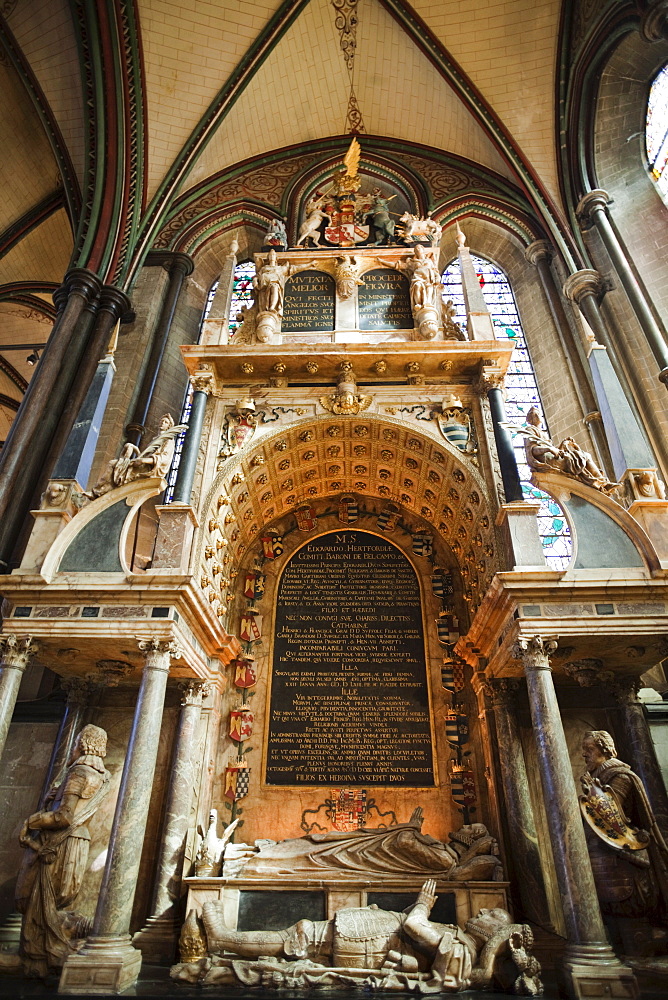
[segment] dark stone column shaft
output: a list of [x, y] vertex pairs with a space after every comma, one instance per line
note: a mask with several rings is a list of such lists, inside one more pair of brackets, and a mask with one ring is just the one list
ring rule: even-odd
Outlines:
[[127, 441], [139, 445], [144, 432], [151, 402], [169, 337], [178, 300], [185, 278], [192, 272], [194, 265], [192, 259], [187, 255], [182, 253], [164, 254], [164, 263], [169, 265], [169, 281], [157, 324], [153, 333], [149, 357], [131, 419], [126, 430]]
[[499, 461], [506, 502], [510, 503], [523, 500], [523, 494], [515, 454], [510, 435], [506, 428], [502, 426], [506, 419], [502, 388], [491, 386], [486, 393], [489, 402], [495, 440]]
[[110, 839], [106, 866], [93, 925], [92, 938], [127, 938], [129, 930], [157, 757], [165, 694], [171, 655], [178, 655], [178, 651], [172, 643], [147, 640], [139, 643], [146, 658], [128, 747]]
[[174, 491], [172, 502], [188, 504], [190, 503], [207, 403], [207, 392], [195, 388], [193, 392], [188, 428], [185, 435]]
[[628, 757], [627, 761], [642, 780], [660, 828], [665, 836], [668, 835], [668, 796], [659, 765], [644, 706], [635, 699], [636, 686], [634, 680], [627, 685], [617, 684], [615, 694], [620, 705], [619, 712], [622, 739], [620, 740]]
[[0, 667], [0, 758], [3, 753], [22, 677], [30, 656], [39, 649], [30, 636], [19, 639], [11, 634], [0, 638], [0, 648], [2, 652]]
[[78, 365], [73, 386], [63, 410], [60, 422], [54, 436], [46, 459], [43, 480], [47, 481], [66, 444], [96, 373], [99, 362], [105, 353], [115, 324], [123, 314], [129, 312], [131, 304], [129, 299], [121, 290], [111, 286], [105, 286], [101, 293], [99, 307], [91, 335]]
[[87, 319], [81, 315], [96, 298], [102, 285], [96, 275], [83, 269], [68, 272], [60, 299], [66, 298], [34, 375], [29, 385], [0, 456], [0, 562], [7, 564], [21, 524], [29, 508], [52, 436], [60, 418], [78, 360], [78, 349], [87, 336]]
[[510, 837], [510, 848], [521, 901], [526, 917], [541, 926], [549, 925], [549, 909], [543, 879], [537, 836], [517, 715], [518, 681], [496, 680], [493, 686], [498, 756], [505, 801], [506, 820]]

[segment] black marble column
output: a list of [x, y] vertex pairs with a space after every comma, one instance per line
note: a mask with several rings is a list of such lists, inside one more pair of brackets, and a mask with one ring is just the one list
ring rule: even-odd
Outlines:
[[199, 452], [208, 396], [213, 389], [214, 377], [212, 372], [199, 372], [190, 379], [193, 391], [190, 414], [182, 450], [173, 496], [172, 503], [189, 504], [191, 497]]
[[69, 272], [54, 299], [61, 307], [45, 348], [20, 406], [0, 455], [0, 568], [8, 565], [22, 523], [30, 507], [52, 438], [61, 416], [64, 403], [75, 373], [81, 347], [86, 342], [95, 305], [102, 285], [97, 275], [84, 269], [75, 269]]
[[510, 503], [524, 500], [514, 449], [509, 432], [504, 425], [506, 421], [505, 409], [502, 385], [487, 382], [487, 396], [489, 403], [494, 435], [500, 467], [506, 502]]
[[520, 897], [525, 917], [540, 926], [547, 927], [551, 922], [543, 878], [538, 842], [517, 713], [520, 681], [512, 679], [501, 679], [493, 682], [491, 686], [493, 698], [497, 740], [497, 756], [500, 768], [506, 809], [505, 817], [510, 837], [509, 845]]
[[598, 232], [639, 322], [651, 351], [660, 369], [659, 379], [668, 386], [668, 345], [634, 274], [618, 237], [610, 222], [607, 207], [611, 200], [605, 190], [597, 189], [586, 194], [578, 204], [576, 212], [582, 228], [593, 225]]
[[38, 651], [38, 646], [30, 636], [19, 638], [11, 634], [6, 636], [0, 636], [0, 649], [2, 653], [2, 658], [0, 662], [0, 758], [3, 753], [23, 674], [26, 668], [30, 656]]
[[604, 996], [633, 997], [638, 995], [637, 984], [631, 970], [619, 961], [608, 944], [596, 892], [574, 780], [548, 656], [556, 649], [556, 641], [534, 637], [519, 636], [512, 654], [522, 662], [526, 678], [534, 736], [536, 742], [548, 827], [567, 935], [567, 941], [562, 968], [562, 989], [570, 996]]
[[208, 686], [203, 682], [194, 680], [181, 683], [182, 707], [174, 747], [162, 835], [159, 850], [151, 912], [146, 926], [134, 936], [133, 945], [140, 949], [145, 960], [153, 964], [172, 964], [175, 958], [176, 945], [180, 928], [178, 905], [180, 885], [183, 867], [185, 840], [187, 834], [194, 789], [195, 771], [199, 762], [194, 758], [203, 698], [208, 694]]
[[136, 981], [141, 965], [141, 953], [132, 946], [129, 931], [157, 757], [166, 687], [171, 658], [180, 656], [180, 649], [172, 642], [152, 639], [139, 642], [145, 661], [109, 844], [107, 858], [91, 935], [80, 951], [68, 957], [61, 977], [59, 992], [88, 995], [101, 995], [122, 992]]

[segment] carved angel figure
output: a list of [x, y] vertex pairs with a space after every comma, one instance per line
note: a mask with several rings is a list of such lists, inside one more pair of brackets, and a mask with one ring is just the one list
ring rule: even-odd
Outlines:
[[284, 289], [287, 278], [317, 264], [315, 260], [310, 261], [300, 265], [287, 263], [279, 265], [275, 249], [268, 252], [264, 263], [258, 271], [253, 281], [253, 286], [257, 293], [257, 299], [260, 312], [272, 312], [282, 317], [283, 313]]
[[525, 436], [525, 450], [529, 466], [537, 471], [552, 472], [559, 472], [605, 493], [609, 493], [621, 484], [610, 481], [598, 467], [589, 453], [585, 452], [572, 438], [566, 437], [557, 447], [542, 428], [540, 415], [535, 407], [531, 407], [526, 416], [526, 424], [519, 428], [514, 425], [508, 425], [511, 429]]
[[110, 461], [106, 469], [96, 484], [83, 495], [92, 500], [114, 489], [140, 478], [164, 478], [169, 471], [174, 453], [176, 436], [187, 429], [187, 424], [175, 425], [171, 414], [166, 414], [161, 418], [159, 434], [152, 439], [144, 450], [140, 452], [137, 446], [128, 442], [123, 445], [119, 457]]

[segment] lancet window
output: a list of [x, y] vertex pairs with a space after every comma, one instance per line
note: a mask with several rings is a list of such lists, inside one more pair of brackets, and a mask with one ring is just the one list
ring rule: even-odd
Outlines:
[[[514, 350], [506, 378], [506, 411], [508, 422], [520, 426], [524, 424], [528, 410], [533, 406], [538, 410], [546, 424], [533, 365], [529, 353], [512, 289], [506, 275], [498, 266], [484, 258], [472, 254], [472, 259], [494, 327], [497, 339], [507, 339], [513, 342]], [[539, 502], [538, 526], [546, 559], [552, 568], [563, 569], [568, 565], [572, 551], [570, 533], [564, 512], [552, 497], [537, 488], [530, 482], [531, 472], [527, 463], [522, 439], [518, 434], [514, 439], [515, 453], [525, 499]], [[445, 300], [451, 299], [457, 311], [455, 320], [466, 329], [466, 316], [459, 261], [455, 259], [444, 271], [442, 277]]]
[[648, 162], [651, 174], [665, 200], [668, 196], [668, 64], [658, 73], [651, 85], [647, 108], [645, 137]]
[[237, 264], [234, 270], [234, 274], [228, 325], [229, 337], [232, 339], [240, 323], [238, 317], [244, 307], [249, 308], [253, 305], [253, 293], [252, 282], [256, 272], [255, 264], [251, 260]]

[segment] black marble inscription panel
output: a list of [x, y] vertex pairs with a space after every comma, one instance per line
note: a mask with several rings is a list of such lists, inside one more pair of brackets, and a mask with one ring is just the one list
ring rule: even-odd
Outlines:
[[429, 704], [419, 584], [414, 569], [403, 553], [388, 540], [360, 530], [350, 529], [328, 533], [308, 542], [292, 556], [281, 577], [277, 599], [271, 689], [271, 707], [266, 753], [266, 783], [273, 785], [375, 785], [420, 787], [434, 784]]
[[266, 930], [284, 930], [301, 919], [320, 920], [326, 919], [326, 904], [324, 891], [283, 890], [279, 891], [267, 890], [240, 890], [237, 929], [243, 931]]
[[282, 332], [330, 331], [334, 330], [334, 302], [335, 286], [334, 279], [324, 271], [306, 270], [288, 279], [285, 284]]
[[389, 268], [372, 270], [363, 275], [364, 285], [359, 287], [359, 330], [370, 330], [393, 329], [397, 330], [412, 329], [414, 325], [410, 303], [409, 283], [406, 277], [399, 271]]

